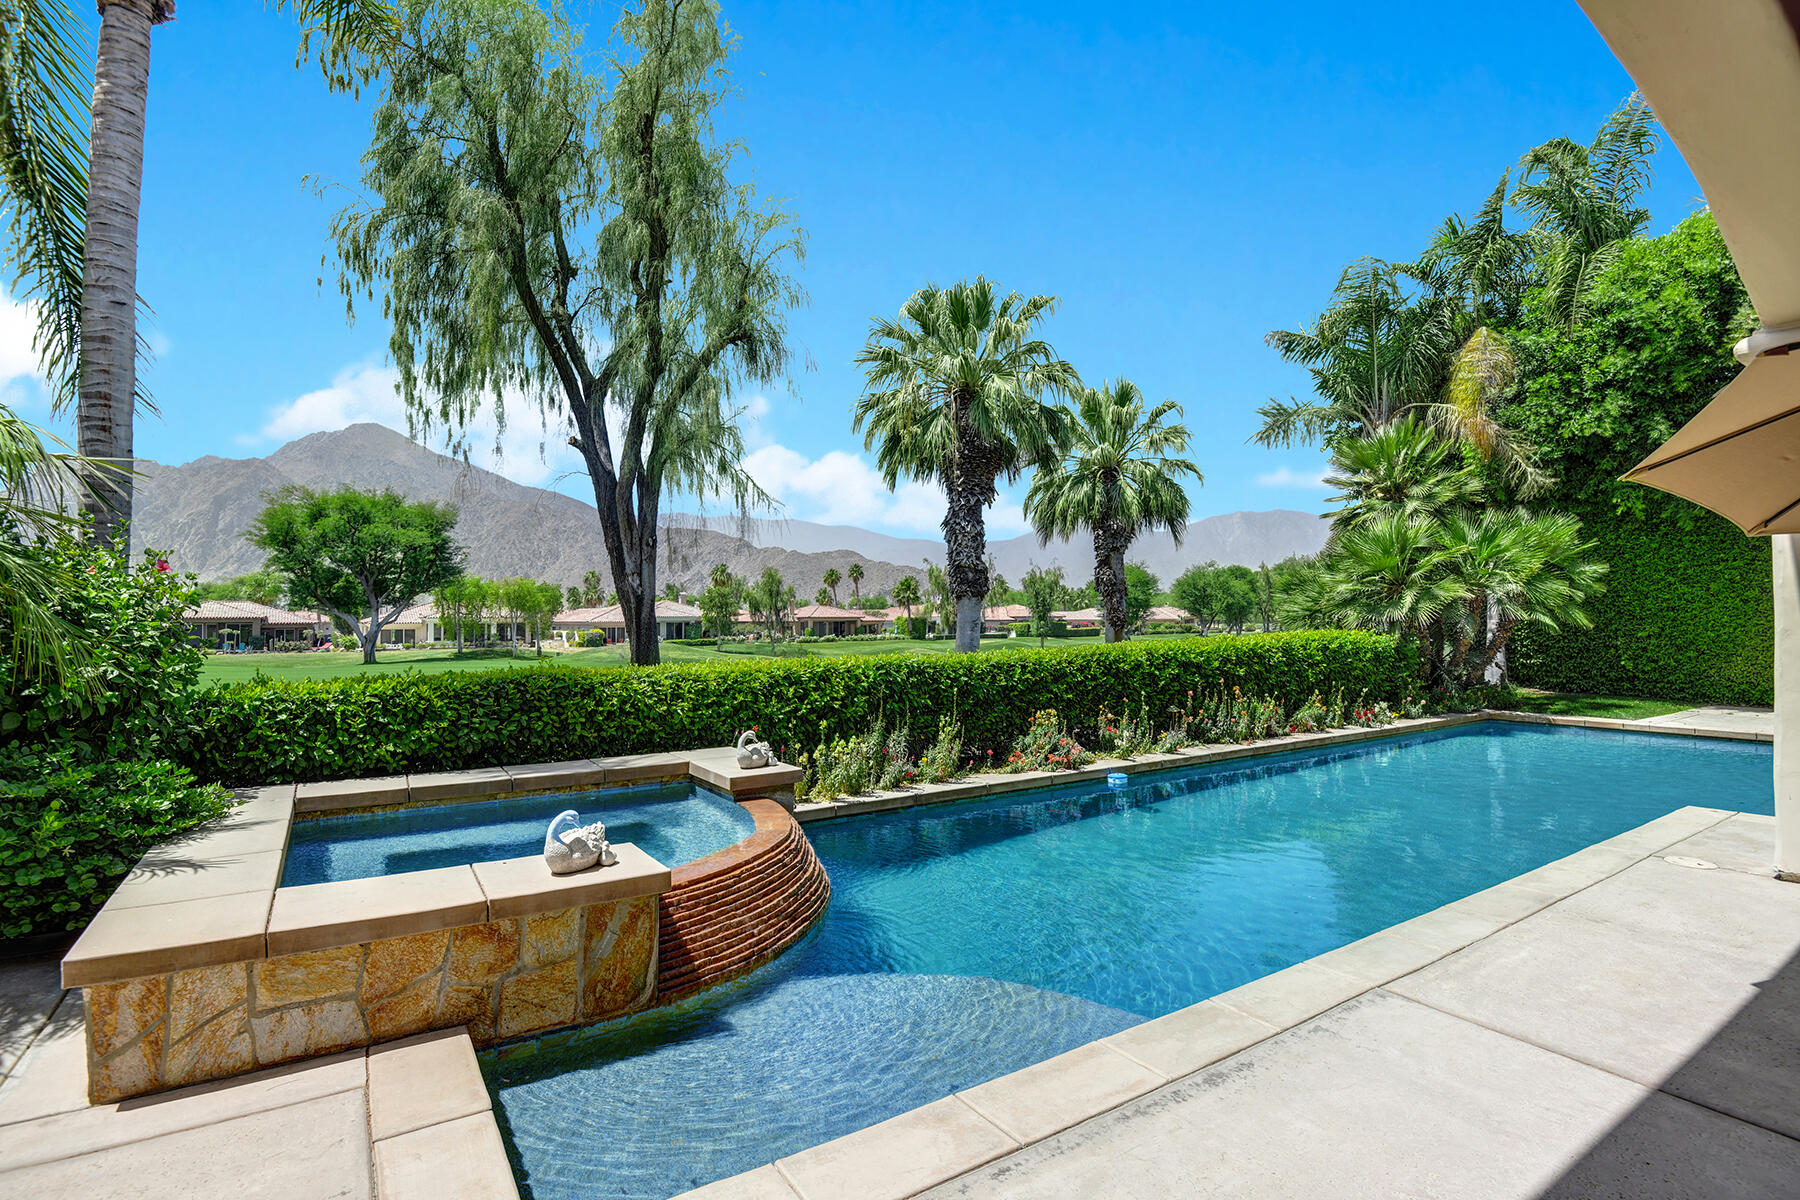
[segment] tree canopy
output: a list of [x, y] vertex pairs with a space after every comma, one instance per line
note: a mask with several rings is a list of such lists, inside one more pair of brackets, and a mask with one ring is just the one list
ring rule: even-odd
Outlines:
[[292, 485], [268, 497], [268, 503], [248, 533], [249, 540], [268, 554], [267, 567], [285, 577], [287, 593], [294, 604], [324, 610], [357, 630], [367, 664], [375, 662], [375, 644], [381, 630], [420, 595], [431, 593], [462, 574], [465, 551], [451, 539], [458, 515], [455, 507], [429, 502], [411, 502], [394, 490], [366, 491], [350, 488], [324, 493]]

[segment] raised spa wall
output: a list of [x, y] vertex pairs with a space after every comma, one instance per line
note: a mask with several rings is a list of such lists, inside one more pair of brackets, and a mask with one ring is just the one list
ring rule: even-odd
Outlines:
[[[200, 832], [147, 854], [63, 959], [63, 985], [85, 989], [90, 1100], [103, 1103], [441, 1028], [465, 1026], [478, 1046], [606, 1019], [674, 1000], [751, 970], [801, 938], [825, 907], [830, 884], [802, 831], [783, 805], [765, 797], [792, 789], [796, 767], [740, 771], [724, 749], [701, 752], [250, 790], [238, 808]], [[755, 832], [735, 845], [672, 871], [631, 844], [619, 845], [617, 865], [564, 876], [551, 876], [540, 855], [360, 880], [278, 887], [289, 831], [297, 815], [620, 785], [686, 776], [736, 795], [755, 820]]]

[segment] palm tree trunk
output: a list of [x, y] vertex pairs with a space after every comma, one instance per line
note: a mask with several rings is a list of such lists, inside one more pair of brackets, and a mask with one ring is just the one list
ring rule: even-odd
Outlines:
[[82, 510], [93, 518], [96, 541], [111, 548], [132, 514], [133, 410], [135, 391], [137, 242], [147, 97], [151, 27], [171, 17], [173, 5], [162, 0], [99, 0], [101, 16], [91, 116], [89, 183], [84, 244], [77, 442], [78, 453], [106, 464], [90, 475], [91, 491], [81, 497]]
[[955, 646], [957, 653], [978, 651], [982, 624], [982, 606], [990, 584], [986, 560], [984, 508], [993, 496], [993, 481], [998, 471], [985, 471], [980, 464], [966, 461], [979, 455], [965, 450], [948, 483], [948, 509], [942, 525], [946, 546], [946, 573], [955, 608]]
[[1098, 523], [1094, 532], [1095, 557], [1095, 585], [1102, 607], [1104, 643], [1112, 643], [1127, 640], [1128, 607], [1123, 555], [1123, 547], [1116, 546], [1116, 539], [1105, 523]]

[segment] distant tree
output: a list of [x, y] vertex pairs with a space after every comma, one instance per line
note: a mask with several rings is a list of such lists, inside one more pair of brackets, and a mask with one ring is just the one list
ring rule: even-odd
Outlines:
[[853, 586], [853, 607], [861, 607], [862, 598], [860, 588], [861, 583], [865, 576], [865, 572], [861, 563], [852, 561], [848, 569], [847, 576]]
[[1128, 380], [1119, 379], [1102, 388], [1081, 390], [1065, 453], [1034, 477], [1023, 508], [1044, 546], [1054, 537], [1069, 538], [1084, 528], [1092, 533], [1096, 589], [1103, 607], [1105, 641], [1123, 640], [1141, 617], [1133, 617], [1124, 554], [1141, 533], [1161, 526], [1179, 546], [1191, 508], [1182, 477], [1201, 483], [1201, 471], [1184, 456], [1190, 439], [1185, 425], [1164, 422], [1182, 412], [1178, 405], [1168, 400], [1147, 411], [1139, 388]]
[[[828, 597], [829, 603], [835, 606], [837, 602], [837, 589], [843, 578], [839, 571], [834, 568], [828, 568], [823, 575], [823, 590]], [[818, 603], [827, 603], [823, 600]]]
[[385, 94], [374, 111], [372, 144], [363, 158], [363, 196], [332, 223], [345, 293], [378, 295], [389, 319], [402, 399], [415, 418], [462, 432], [507, 390], [523, 392], [559, 424], [567, 422], [588, 475], [634, 664], [659, 662], [655, 606], [662, 505], [669, 495], [720, 497], [742, 510], [770, 502], [745, 468], [736, 392], [781, 378], [790, 362], [785, 315], [804, 295], [788, 274], [805, 247], [794, 217], [744, 177], [737, 144], [717, 132], [730, 85], [725, 67], [734, 43], [712, 2], [640, 0], [619, 12], [608, 78], [588, 75], [562, 7], [528, 0], [407, 0], [399, 46], [384, 65]]
[[1256, 574], [1256, 606], [1263, 632], [1270, 632], [1275, 618], [1276, 596], [1273, 573], [1265, 561], [1260, 564]]
[[672, 581], [664, 585], [662, 595], [662, 599], [669, 601], [678, 601], [680, 594], [680, 590], [678, 585]]
[[1218, 613], [1220, 620], [1231, 632], [1240, 633], [1256, 611], [1256, 575], [1250, 568], [1234, 564], [1219, 569], [1218, 576], [1217, 595]]
[[282, 574], [292, 603], [329, 612], [355, 629], [366, 664], [375, 664], [379, 632], [419, 595], [426, 594], [461, 575], [466, 552], [451, 539], [458, 516], [455, 507], [428, 502], [409, 502], [396, 491], [362, 491], [352, 488], [326, 493], [290, 486], [269, 496], [266, 507], [248, 532], [249, 540], [268, 554], [268, 568]]
[[1031, 609], [1033, 626], [1042, 646], [1051, 629], [1052, 613], [1057, 607], [1065, 589], [1061, 567], [1041, 568], [1033, 564], [1024, 577], [1022, 588], [1027, 606]]
[[223, 601], [242, 600], [274, 606], [281, 604], [285, 582], [278, 572], [261, 570], [220, 582], [195, 584], [195, 601], [219, 600]]
[[567, 608], [574, 609], [582, 606], [582, 593], [579, 587], [571, 586], [566, 589], [565, 600]]
[[581, 589], [581, 607], [596, 607], [604, 602], [611, 603], [607, 599], [608, 593], [601, 573], [596, 570], [589, 570], [584, 574]]
[[786, 585], [779, 571], [772, 567], [765, 567], [759, 578], [746, 589], [745, 598], [753, 620], [762, 625], [768, 637], [772, 640], [779, 635], [787, 595], [791, 590]]
[[[941, 631], [957, 630], [958, 617], [958, 601], [945, 570], [927, 561], [926, 567], [925, 604], [936, 617]], [[962, 634], [958, 631], [959, 640]]]
[[979, 649], [982, 602], [989, 589], [984, 509], [996, 500], [998, 479], [1015, 480], [1025, 468], [1052, 462], [1063, 434], [1065, 412], [1039, 397], [1065, 394], [1080, 384], [1076, 372], [1036, 335], [1035, 327], [1054, 310], [1055, 297], [1000, 294], [991, 282], [982, 277], [943, 289], [930, 284], [909, 298], [895, 319], [876, 319], [857, 362], [866, 368], [868, 383], [855, 411], [853, 427], [865, 434], [890, 489], [902, 476], [942, 483], [949, 502], [943, 523], [951, 620], [960, 653]]
[[833, 604], [833, 599], [828, 588], [821, 586], [815, 595], [814, 602], [816, 605], [825, 606]]
[[697, 599], [702, 615], [702, 627], [721, 639], [733, 631], [742, 599], [745, 585], [721, 564], [713, 569], [709, 581], [710, 585]]
[[1003, 606], [1012, 603], [1012, 591], [1003, 575], [996, 571], [991, 571], [990, 577], [991, 581], [989, 590], [985, 600], [987, 607], [992, 608]]
[[457, 653], [461, 652], [471, 630], [478, 634], [485, 632], [485, 615], [492, 605], [493, 585], [477, 576], [463, 575], [449, 581], [434, 589], [433, 598], [440, 626], [450, 631]]
[[1176, 579], [1171, 590], [1174, 603], [1185, 611], [1199, 625], [1203, 634], [1209, 631], [1218, 611], [1217, 563], [1210, 561], [1191, 567]]
[[1161, 594], [1161, 584], [1156, 576], [1141, 564], [1127, 564], [1124, 571], [1127, 595], [1126, 618], [1128, 628], [1135, 628], [1141, 624], [1150, 608], [1156, 604]]
[[903, 608], [905, 617], [910, 626], [913, 606], [921, 603], [921, 593], [918, 580], [911, 576], [902, 576], [892, 588], [892, 600]]

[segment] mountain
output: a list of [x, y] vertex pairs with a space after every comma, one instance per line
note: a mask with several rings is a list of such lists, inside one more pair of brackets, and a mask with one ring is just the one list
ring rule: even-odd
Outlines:
[[[264, 494], [287, 485], [391, 487], [415, 499], [454, 503], [459, 509], [458, 537], [469, 549], [469, 570], [484, 577], [529, 576], [568, 585], [595, 568], [606, 574], [604, 544], [592, 504], [556, 492], [520, 485], [484, 469], [441, 455], [382, 425], [361, 424], [299, 438], [263, 458], [231, 459], [209, 456], [178, 466], [140, 461], [133, 528], [134, 550], [149, 544], [167, 553], [174, 567], [216, 581], [260, 568], [263, 554], [241, 537], [262, 510]], [[902, 574], [919, 574], [921, 561], [942, 562], [944, 546], [935, 540], [894, 537], [857, 528], [778, 519], [749, 521], [677, 514], [664, 532], [658, 579], [694, 593], [702, 588], [713, 564], [723, 562], [739, 575], [753, 576], [772, 565], [809, 600], [827, 568], [863, 563], [865, 592], [885, 593]], [[1209, 560], [1250, 565], [1317, 551], [1324, 543], [1326, 523], [1315, 515], [1278, 509], [1210, 517], [1190, 524], [1178, 549], [1165, 532], [1140, 539], [1129, 557], [1150, 566], [1166, 584], [1190, 564]], [[1083, 540], [1040, 547], [1032, 535], [990, 542], [998, 570], [1015, 585], [1032, 563], [1061, 564], [1071, 581], [1085, 580], [1091, 571], [1091, 550]]]

